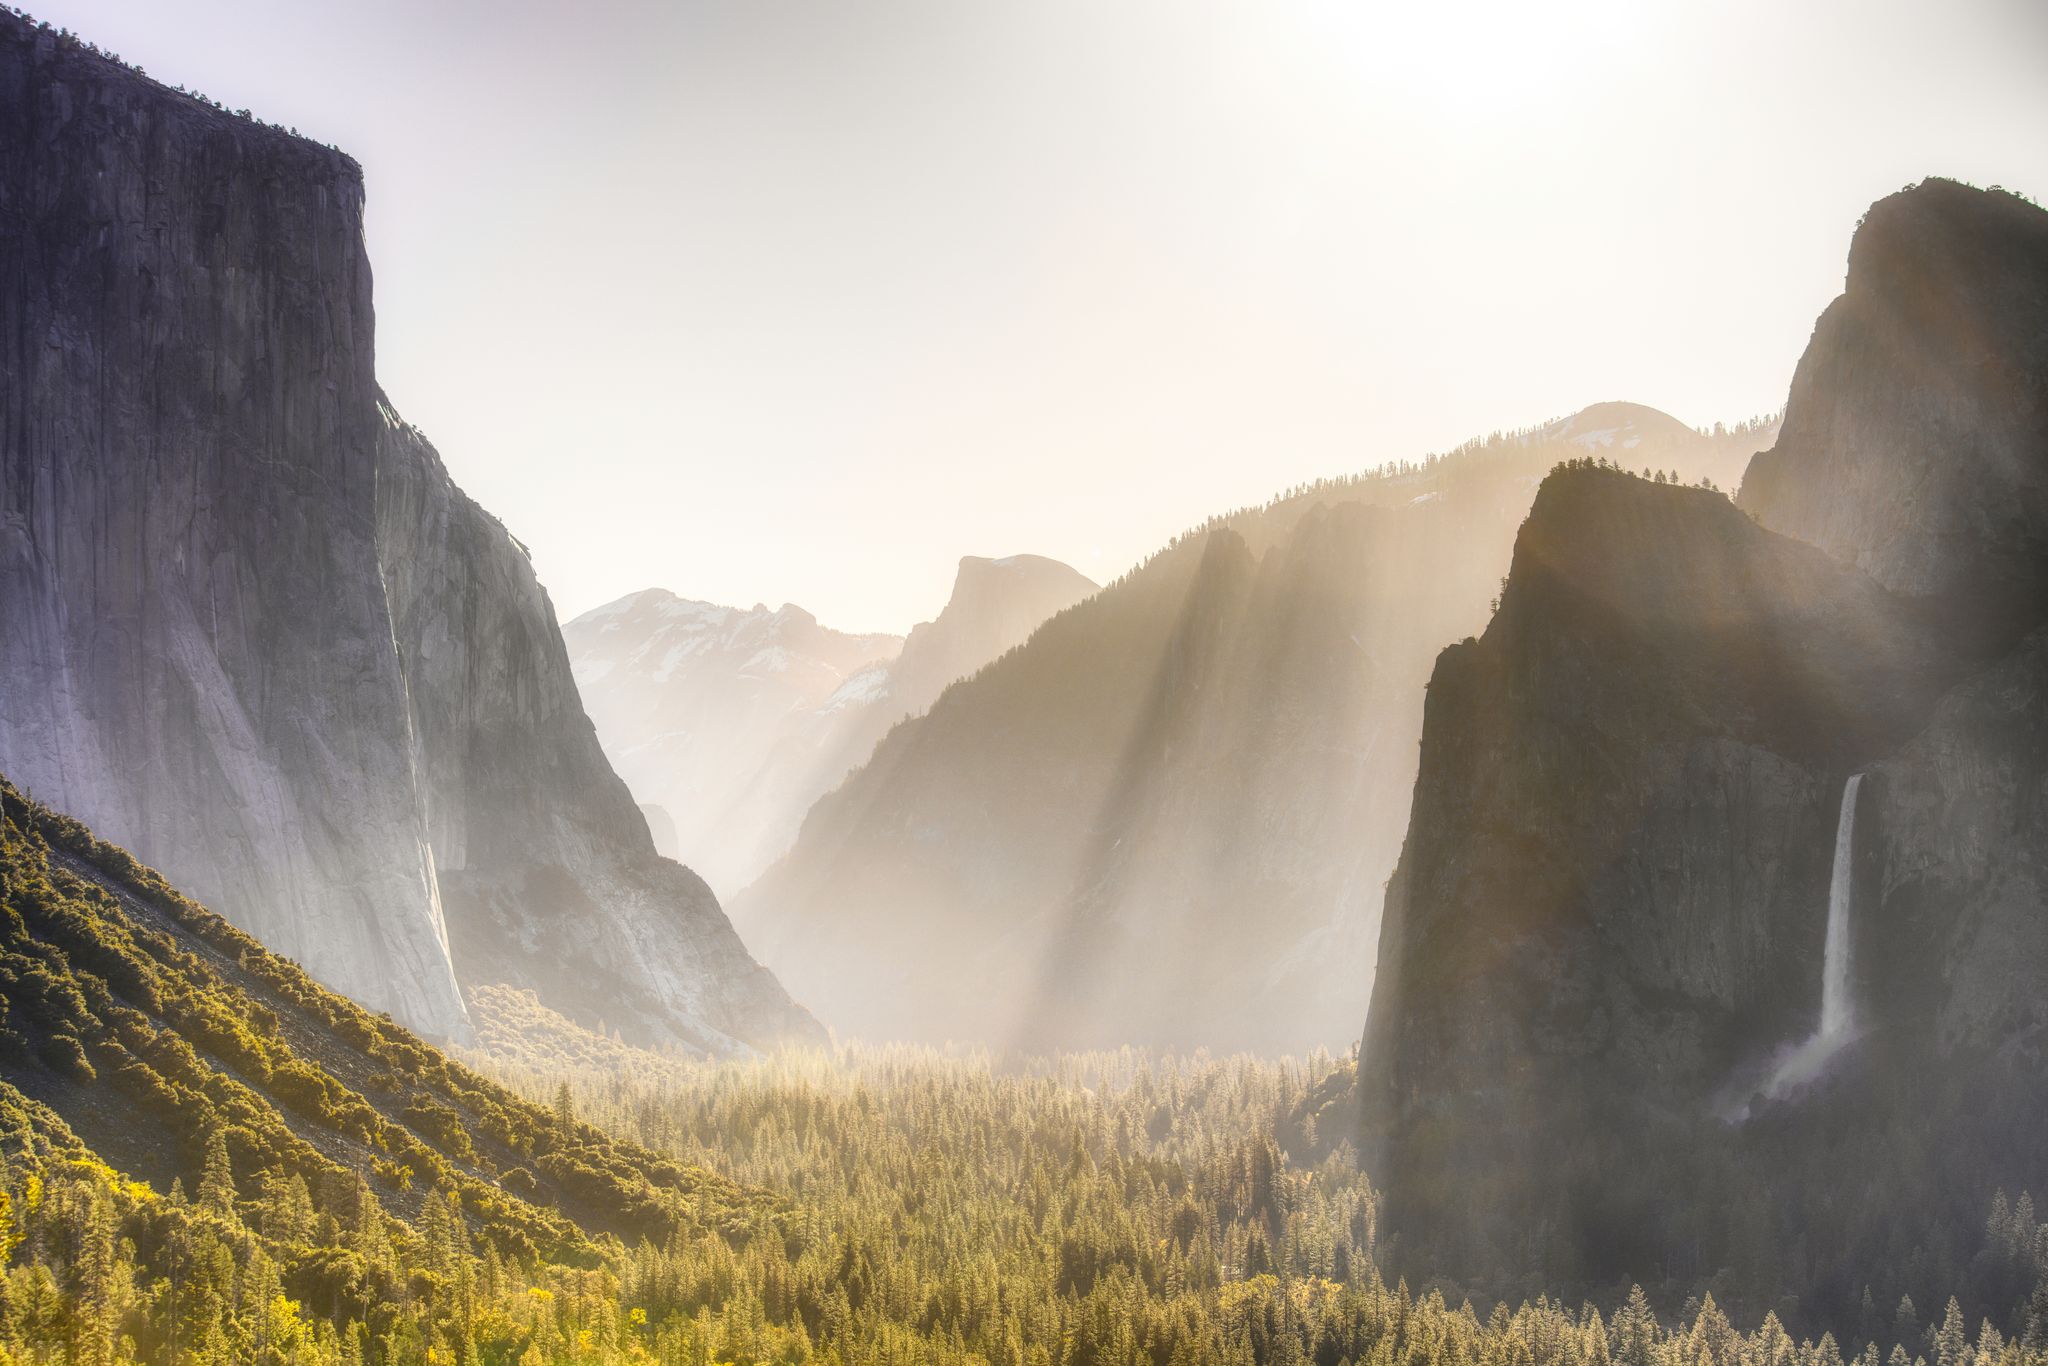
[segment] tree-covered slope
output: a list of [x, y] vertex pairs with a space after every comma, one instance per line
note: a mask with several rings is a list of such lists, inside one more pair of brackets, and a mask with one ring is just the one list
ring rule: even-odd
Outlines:
[[[610, 1239], [666, 1241], [713, 1228], [740, 1238], [784, 1219], [779, 1202], [602, 1135], [567, 1113], [528, 1103], [317, 983], [74, 822], [40, 807], [0, 780], [0, 1128], [9, 1186], [86, 1164], [130, 1239], [152, 1256], [163, 1239], [209, 1240], [243, 1264], [260, 1250], [292, 1296], [385, 1334], [408, 1311], [430, 1318], [446, 1309], [447, 1285], [419, 1280], [446, 1260], [430, 1241], [457, 1239], [465, 1253], [536, 1274], [546, 1265], [600, 1268]], [[168, 1333], [168, 1322], [139, 1304], [129, 1334]]]

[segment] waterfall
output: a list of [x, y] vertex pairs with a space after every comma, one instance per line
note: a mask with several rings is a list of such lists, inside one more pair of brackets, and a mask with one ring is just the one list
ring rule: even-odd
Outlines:
[[1855, 1012], [1851, 992], [1854, 831], [1858, 791], [1863, 774], [1847, 778], [1840, 803], [1831, 874], [1825, 936], [1820, 1020], [1816, 1032], [1783, 1056], [1763, 1090], [1765, 1095], [1774, 1098], [1813, 1079], [1830, 1056], [1853, 1037]]
[[1853, 877], [1853, 846], [1857, 796], [1862, 774], [1852, 775], [1845, 784], [1839, 812], [1829, 895], [1829, 911], [1825, 935], [1823, 985], [1819, 1035], [1826, 1038], [1837, 1038], [1849, 1032], [1855, 1016], [1848, 986], [1852, 956], [1850, 917]]

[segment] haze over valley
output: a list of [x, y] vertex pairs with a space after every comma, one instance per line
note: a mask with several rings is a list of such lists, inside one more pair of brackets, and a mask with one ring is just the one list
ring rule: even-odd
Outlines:
[[[828, 1363], [832, 1366], [2048, 1366], [2048, 756], [2048, 214], [2026, 190], [1952, 177], [1995, 152], [2048, 181], [1999, 119], [2048, 91], [2012, 77], [2031, 15], [1788, 20], [1778, 41], [1917, 57], [1928, 81], [1898, 97], [1964, 165], [1933, 164], [1833, 219], [1810, 332], [1756, 410], [1674, 416], [1588, 372], [1564, 399], [1440, 448], [1387, 453], [1400, 434], [1495, 406], [1412, 383], [1376, 425], [1275, 376], [1341, 360], [1293, 338], [1223, 396], [1197, 336], [1181, 356], [1185, 470], [1115, 390], [1175, 354], [1169, 288], [1141, 329], [1163, 349], [1083, 395], [1061, 362], [1021, 389], [960, 336], [952, 364], [889, 371], [932, 280], [881, 285], [788, 241], [813, 294], [759, 292], [816, 394], [886, 370], [937, 408], [1000, 391], [1086, 442], [1096, 470], [1023, 457], [997, 401], [952, 480], [914, 451], [877, 457], [884, 404], [838, 450], [860, 468], [851, 494], [823, 449], [775, 454], [789, 498], [734, 497], [740, 442], [664, 467], [560, 454], [610, 501], [476, 498], [506, 479], [465, 422], [445, 451], [409, 420], [379, 330], [435, 296], [372, 279], [374, 164], [115, 55], [112, 36], [163, 32], [109, 0], [105, 35], [0, 10], [0, 1364]], [[1745, 17], [1588, 13], [1462, 41], [1464, 103], [1407, 90], [1417, 147], [1610, 96], [1528, 83], [1525, 65], [1574, 33], [1628, 86], [1702, 79], [1666, 42], [1696, 24], [1736, 47], [1762, 31]], [[783, 90], [792, 123], [727, 133], [764, 174], [828, 181], [801, 81], [707, 57], [763, 18], [690, 7], [639, 26], [597, 101], [675, 98], [649, 71], [667, 42], [678, 71]], [[808, 14], [779, 18], [803, 70], [926, 88], [896, 41], [1024, 82], [1054, 56], [964, 54], [990, 16]], [[607, 251], [648, 231], [631, 178], [584, 204], [590, 326], [557, 331], [563, 388], [499, 400], [547, 425], [595, 351], [635, 375], [659, 330], [607, 330]], [[1053, 255], [1095, 262], [1123, 198], [992, 152], [968, 180], [1015, 191], [952, 222], [963, 241], [1002, 241], [1008, 214], [1063, 223]], [[1080, 60], [1134, 19], [1075, 15], [1074, 98], [1114, 140], [1186, 103], [1179, 48], [1106, 84]], [[1285, 16], [1150, 17], [1161, 42], [1229, 32], [1299, 79], [1306, 108], [1339, 92]], [[1547, 333], [1589, 354], [1684, 329], [1654, 297], [1577, 291]], [[1786, 305], [1749, 297], [1750, 341], [1707, 377], [1691, 342], [1664, 355], [1670, 392], [1743, 393]], [[656, 272], [645, 296], [677, 331], [741, 329], [749, 309]], [[1731, 68], [1716, 87], [1733, 156], [1751, 95], [1804, 146], [1819, 115]], [[1416, 253], [1422, 279], [1474, 241], [1563, 240], [1523, 204]], [[597, 184], [543, 139], [508, 218]], [[698, 374], [608, 396], [704, 434]], [[1871, 112], [1817, 182], [1920, 145]], [[821, 362], [809, 309], [861, 312], [875, 349]], [[1723, 269], [1675, 229], [1638, 245], [1670, 280]], [[1748, 194], [1772, 241], [1818, 232], [1812, 202]], [[446, 53], [448, 89], [477, 89], [528, 40], [506, 33], [491, 56]], [[1538, 375], [1557, 362], [1517, 323], [1533, 265], [1502, 287], [1500, 319]], [[1250, 251], [1217, 225], [1174, 219], [1160, 254]], [[1465, 387], [1526, 392], [1475, 328]], [[1388, 51], [1434, 52], [1425, 21], [1388, 22]], [[589, 37], [556, 14], [566, 92]], [[1592, 197], [1579, 235], [1647, 209]], [[662, 142], [624, 118], [605, 164]], [[1235, 182], [1247, 205], [1286, 207], [1265, 173]], [[369, 89], [323, 115], [383, 126]], [[771, 449], [788, 415], [747, 383]], [[1206, 79], [1229, 86], [1245, 55], [1219, 43]], [[247, 41], [326, 13], [247, 19]], [[1261, 393], [1273, 420], [1255, 441], [1239, 407]], [[1277, 301], [1301, 262], [1265, 262]], [[1345, 148], [1336, 125], [1290, 145]]]

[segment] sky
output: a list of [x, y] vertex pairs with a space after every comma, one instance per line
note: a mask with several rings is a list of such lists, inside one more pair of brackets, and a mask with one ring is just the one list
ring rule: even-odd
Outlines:
[[524, 0], [39, 0], [28, 8], [175, 82], [349, 150], [365, 167], [381, 381], [398, 410], [432, 437], [458, 481], [527, 544], [563, 619], [648, 585], [734, 605], [798, 603], [836, 627], [899, 631], [938, 612], [960, 555], [1050, 554], [1106, 582], [1189, 525], [1287, 487], [1620, 398], [1649, 403], [1698, 426], [1778, 409], [1816, 314], [1840, 288], [1849, 234], [1870, 201], [1931, 173], [2048, 196], [2048, 6], [2033, 0], [1780, 0], [1421, 3], [1159, 0], [598, 0], [551, 6]]

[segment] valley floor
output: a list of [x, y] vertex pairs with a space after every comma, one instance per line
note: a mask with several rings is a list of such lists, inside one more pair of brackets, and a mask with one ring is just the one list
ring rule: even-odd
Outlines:
[[[1709, 1298], [1677, 1310], [1631, 1289], [1602, 1311], [1539, 1299], [1485, 1313], [1382, 1278], [1376, 1195], [1347, 1142], [1318, 1141], [1317, 1106], [1346, 1083], [1350, 1061], [1077, 1054], [1000, 1066], [986, 1055], [899, 1048], [789, 1053], [742, 1062], [706, 1063], [590, 1045], [554, 1056], [530, 1040], [520, 1057], [470, 1057], [559, 1116], [769, 1194], [771, 1204], [631, 1248], [610, 1239], [594, 1266], [508, 1258], [465, 1226], [460, 1202], [430, 1195], [413, 1227], [391, 1237], [313, 1206], [287, 1181], [245, 1200], [214, 1166], [192, 1200], [123, 1179], [88, 1156], [48, 1143], [49, 1119], [13, 1106], [0, 1192], [0, 1362], [328, 1362], [997, 1363], [1001, 1366], [1187, 1366], [1208, 1362], [1483, 1366], [1880, 1366], [2029, 1366], [2048, 1361], [2043, 1295], [1971, 1330], [1954, 1302], [1923, 1329], [1906, 1305], [1878, 1336], [1794, 1340], [1774, 1312], [1741, 1333]], [[334, 1286], [381, 1260], [403, 1296], [355, 1318]], [[1989, 1250], [2031, 1260], [2042, 1233], [2001, 1199]], [[1292, 1160], [1281, 1143], [1322, 1158]]]

